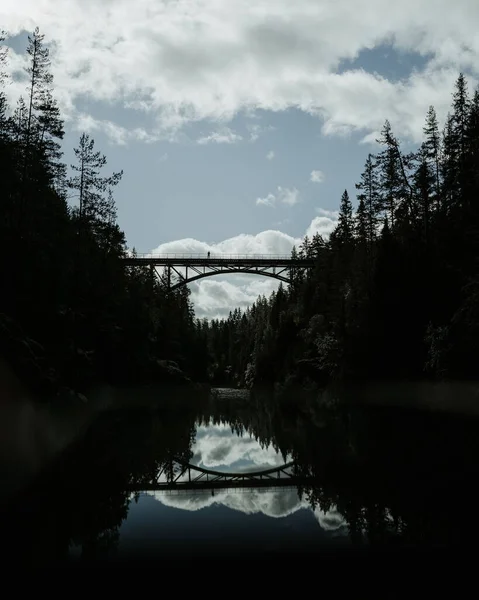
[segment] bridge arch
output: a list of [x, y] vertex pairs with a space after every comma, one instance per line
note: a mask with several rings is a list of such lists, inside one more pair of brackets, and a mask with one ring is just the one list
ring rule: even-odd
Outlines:
[[257, 471], [245, 472], [226, 472], [203, 468], [177, 459], [174, 461], [184, 469], [189, 469], [200, 474], [211, 476], [215, 478], [249, 479], [267, 477], [274, 474], [279, 475], [282, 473], [284, 474], [285, 470], [294, 467], [295, 462], [291, 461], [279, 466]]
[[266, 271], [260, 271], [246, 268], [244, 269], [224, 269], [220, 271], [211, 271], [197, 274], [191, 277], [179, 279], [181, 280], [175, 284], [169, 286], [169, 290], [173, 291], [185, 285], [187, 285], [197, 280], [218, 275], [227, 274], [249, 274], [269, 277], [290, 284], [292, 278]]

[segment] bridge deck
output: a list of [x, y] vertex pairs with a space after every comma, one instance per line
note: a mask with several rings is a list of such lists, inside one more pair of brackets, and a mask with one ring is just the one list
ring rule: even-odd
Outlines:
[[179, 267], [194, 266], [215, 266], [222, 267], [233, 265], [240, 267], [258, 267], [262, 266], [267, 267], [313, 267], [315, 263], [315, 259], [293, 259], [289, 256], [267, 255], [232, 255], [228, 256], [222, 255], [216, 256], [186, 255], [162, 255], [146, 254], [133, 257], [128, 257], [123, 259], [124, 263], [129, 266], [139, 266], [143, 265], [154, 266], [175, 266]]
[[173, 491], [185, 490], [183, 491], [202, 490], [227, 489], [239, 489], [262, 488], [268, 489], [305, 487], [315, 482], [309, 478], [285, 477], [284, 478], [272, 479], [230, 480], [201, 481], [197, 482], [182, 481], [174, 483], [170, 482], [162, 482], [151, 484], [144, 484], [129, 487], [127, 491], [132, 492]]

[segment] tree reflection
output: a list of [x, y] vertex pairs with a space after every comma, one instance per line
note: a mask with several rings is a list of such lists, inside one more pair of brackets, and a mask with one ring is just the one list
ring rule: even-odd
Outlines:
[[459, 417], [394, 409], [335, 405], [327, 407], [316, 402], [300, 403], [297, 408], [285, 404], [273, 393], [258, 392], [240, 401], [211, 397], [206, 403], [195, 397], [180, 409], [126, 410], [103, 414], [80, 443], [63, 457], [62, 461], [13, 507], [2, 527], [4, 538], [16, 555], [33, 562], [67, 558], [71, 546], [76, 546], [83, 561], [114, 556], [119, 538], [119, 530], [135, 497], [127, 490], [155, 483], [161, 470], [174, 467], [173, 456], [187, 462], [191, 460], [197, 424], [228, 424], [236, 435], [252, 435], [264, 447], [271, 445], [286, 459], [292, 457], [296, 475], [309, 478], [312, 483], [298, 491], [313, 509], [319, 508], [325, 513], [335, 509], [347, 523], [351, 540], [356, 544], [380, 545], [401, 544], [420, 546], [462, 544], [475, 533], [474, 518], [466, 527], [458, 522], [457, 509], [464, 515], [474, 515], [478, 499], [475, 480], [478, 474], [479, 428], [478, 421]]
[[312, 399], [296, 403], [297, 409], [276, 394], [264, 392], [255, 392], [243, 406], [217, 401], [208, 408], [216, 420], [236, 427], [240, 422], [248, 432], [266, 445], [270, 444], [285, 457], [289, 454], [295, 462], [295, 475], [314, 479], [315, 484], [298, 490], [313, 509], [318, 508], [325, 512], [335, 508], [346, 521], [352, 541], [358, 544], [381, 545], [399, 544], [417, 546], [464, 545], [466, 537], [465, 529], [458, 522], [455, 507], [462, 506], [461, 514], [474, 514], [479, 495], [475, 481], [479, 471], [479, 421], [470, 417], [384, 407], [365, 407], [336, 404], [322, 405]]

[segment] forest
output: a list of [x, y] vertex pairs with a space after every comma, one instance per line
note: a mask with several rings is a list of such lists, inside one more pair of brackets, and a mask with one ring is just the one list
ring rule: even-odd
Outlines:
[[[193, 310], [186, 287], [168, 295], [166, 285], [147, 269], [125, 267], [122, 262], [127, 250], [125, 235], [117, 223], [113, 190], [121, 182], [122, 172], [104, 175], [107, 160], [87, 134], [82, 134], [74, 151], [76, 162], [69, 170], [62, 160], [63, 121], [55, 96], [48, 48], [38, 27], [28, 39], [25, 95], [12, 107], [7, 103], [5, 65], [8, 58], [6, 45], [0, 55], [2, 75], [0, 93], [0, 163], [2, 167], [0, 209], [0, 276], [2, 283], [0, 302], [0, 353], [22, 380], [41, 396], [66, 388], [82, 391], [97, 381], [122, 382], [169, 378], [185, 372], [192, 378], [202, 378], [197, 370], [199, 350]], [[167, 360], [176, 364], [174, 368], [168, 368]]]
[[459, 74], [452, 92], [452, 103], [444, 126], [439, 124], [434, 106], [430, 106], [425, 117], [422, 143], [416, 152], [404, 153], [387, 119], [377, 141], [377, 152], [368, 154], [356, 188], [357, 203], [354, 209], [347, 189], [341, 194], [337, 226], [327, 240], [316, 234], [312, 239], [304, 238], [300, 247], [293, 249], [292, 256], [314, 258], [316, 266], [308, 272], [295, 271], [290, 287], [282, 286], [268, 298], [262, 297], [246, 311], [234, 310], [225, 321], [203, 322], [202, 329], [210, 347], [212, 376], [237, 385], [257, 385], [310, 383], [321, 387], [332, 381], [476, 379], [479, 353], [479, 90], [470, 95], [465, 75]]
[[63, 161], [64, 122], [55, 95], [48, 48], [38, 27], [28, 39], [25, 94], [11, 107], [7, 99], [8, 76], [2, 71], [8, 59], [7, 46], [0, 46], [0, 163], [2, 167], [0, 209], [0, 354], [36, 393], [47, 395], [64, 386], [80, 390], [97, 381], [125, 382], [175, 378], [248, 387], [284, 383], [308, 383], [320, 387], [333, 380], [475, 378], [478, 352], [479, 299], [479, 204], [479, 91], [470, 94], [465, 76], [460, 73], [452, 91], [452, 103], [445, 124], [440, 125], [433, 106], [426, 112], [423, 142], [416, 152], [406, 154], [387, 120], [377, 141], [377, 153], [368, 155], [357, 185], [355, 208], [347, 190], [341, 196], [337, 226], [327, 240], [317, 234], [292, 250], [292, 257], [314, 257], [315, 268], [292, 272], [292, 283], [267, 297], [260, 297], [247, 311], [232, 310], [227, 320], [196, 320], [187, 286], [170, 293], [165, 282], [143, 267], [125, 268], [122, 260], [128, 251], [125, 235], [117, 223], [114, 192], [124, 173], [104, 173], [108, 162], [87, 133], [82, 134], [74, 151], [76, 164], [67, 166]]

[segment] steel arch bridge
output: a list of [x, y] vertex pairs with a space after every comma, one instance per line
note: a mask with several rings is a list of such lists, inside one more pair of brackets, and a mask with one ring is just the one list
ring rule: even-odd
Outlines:
[[290, 285], [294, 271], [312, 268], [315, 263], [314, 259], [304, 258], [293, 259], [289, 256], [277, 255], [225, 255], [213, 256], [194, 254], [166, 254], [162, 255], [146, 254], [140, 254], [122, 259], [125, 265], [130, 267], [147, 266], [157, 276], [162, 277], [163, 275], [157, 271], [162, 266], [167, 280], [168, 288], [172, 291], [199, 279], [221, 274], [248, 274], [259, 275], [274, 278]]
[[207, 490], [241, 488], [264, 488], [295, 487], [304, 485], [311, 481], [309, 478], [299, 477], [294, 473], [294, 462], [289, 462], [277, 467], [253, 472], [222, 472], [204, 468], [173, 458], [170, 462], [165, 463], [158, 473], [155, 482], [130, 487], [129, 492], [197, 490]]

